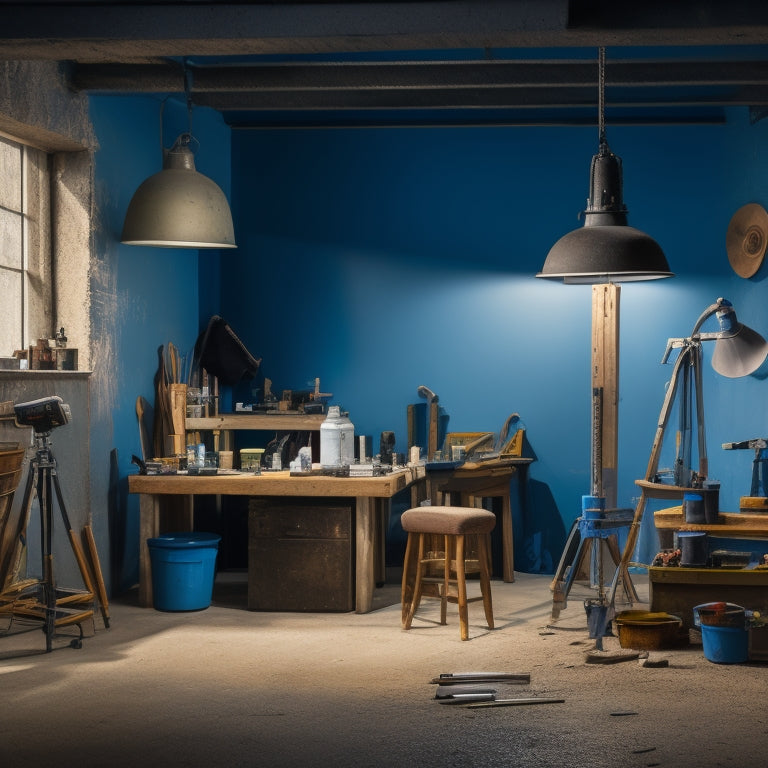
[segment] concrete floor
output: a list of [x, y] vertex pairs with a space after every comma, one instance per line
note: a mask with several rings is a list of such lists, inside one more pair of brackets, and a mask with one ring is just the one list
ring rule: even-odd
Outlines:
[[[438, 625], [438, 603], [426, 600], [411, 631], [400, 629], [399, 587], [394, 583], [376, 591], [377, 609], [368, 614], [255, 613], [245, 610], [245, 575], [222, 574], [217, 579], [212, 607], [199, 612], [167, 613], [137, 607], [135, 594], [111, 603], [109, 630], [99, 621], [81, 649], [70, 648], [67, 637], [58, 636], [49, 655], [40, 629], [0, 637], [0, 757], [3, 765], [110, 766], [565, 766], [575, 768], [662, 766], [669, 768], [764, 765], [768, 747], [768, 716], [764, 703], [768, 672], [766, 664], [717, 665], [705, 660], [701, 646], [652, 653], [653, 658], [668, 660], [669, 667], [643, 669], [636, 660], [607, 664], [585, 664], [585, 655], [596, 643], [588, 637], [584, 607], [575, 590], [554, 629], [550, 627], [550, 576], [518, 574], [515, 583], [492, 582], [496, 630], [484, 628], [481, 603], [470, 605], [471, 641], [460, 642], [455, 606], [449, 606], [448, 626]], [[431, 679], [442, 672], [503, 671], [530, 673], [529, 685], [499, 686], [499, 697], [555, 697], [564, 703], [474, 709], [438, 704]], [[604, 649], [621, 651], [617, 638], [605, 638]], [[634, 579], [641, 597], [648, 592], [642, 577]]]

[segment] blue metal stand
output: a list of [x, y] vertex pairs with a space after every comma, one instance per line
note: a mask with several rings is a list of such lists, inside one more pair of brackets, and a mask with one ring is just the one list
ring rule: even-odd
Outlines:
[[[598, 590], [597, 601], [585, 601], [589, 620], [592, 606], [601, 606], [605, 608], [603, 620], [589, 621], [590, 637], [602, 637], [608, 619], [606, 611], [611, 602], [606, 600], [603, 549], [604, 543], [610, 554], [615, 569], [621, 568], [621, 554], [618, 544], [618, 538], [621, 532], [632, 524], [634, 513], [632, 509], [604, 509], [605, 499], [595, 496], [582, 496], [582, 515], [574, 522], [553, 582], [553, 597], [552, 620], [558, 619], [561, 610], [567, 608], [567, 599], [577, 575], [586, 571], [586, 561], [589, 554], [589, 566], [588, 575], [591, 588]], [[630, 602], [637, 602], [637, 595], [625, 566], [621, 577]]]

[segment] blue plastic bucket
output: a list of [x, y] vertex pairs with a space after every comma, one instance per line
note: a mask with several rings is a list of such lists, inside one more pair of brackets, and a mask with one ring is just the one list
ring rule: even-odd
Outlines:
[[738, 627], [729, 627], [700, 624], [704, 655], [706, 659], [712, 662], [729, 664], [747, 662], [749, 657], [749, 630]]
[[151, 563], [153, 598], [153, 608], [163, 611], [192, 611], [206, 609], [211, 604], [215, 572], [215, 564], [220, 536], [215, 534], [186, 532], [165, 534], [147, 540]]

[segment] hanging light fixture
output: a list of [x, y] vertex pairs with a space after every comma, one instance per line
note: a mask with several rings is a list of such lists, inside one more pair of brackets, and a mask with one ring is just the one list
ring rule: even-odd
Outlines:
[[[597, 574], [598, 600], [585, 602], [591, 637], [597, 638], [599, 648], [615, 593], [615, 587], [608, 600], [604, 587], [602, 535], [612, 527], [623, 527], [631, 522], [626, 515], [607, 517], [605, 510], [614, 509], [617, 502], [618, 457], [619, 349], [619, 314], [620, 282], [659, 279], [673, 276], [662, 249], [649, 235], [627, 225], [627, 208], [623, 201], [621, 160], [608, 147], [605, 130], [605, 49], [601, 46], [599, 54], [599, 148], [591, 163], [589, 199], [584, 213], [584, 226], [563, 236], [551, 248], [537, 277], [592, 285], [592, 355], [591, 494], [582, 498], [582, 517], [578, 519], [581, 542], [596, 542], [590, 549], [592, 559], [591, 572]], [[557, 618], [567, 595], [568, 585], [561, 577], [571, 550], [567, 543], [556, 579], [553, 602], [553, 619]], [[617, 564], [616, 574], [623, 580], [628, 596], [637, 598], [625, 564]], [[570, 567], [577, 568], [579, 564], [574, 561]]]
[[126, 213], [121, 239], [123, 244], [176, 248], [236, 248], [231, 211], [224, 192], [214, 181], [195, 170], [194, 155], [190, 146], [195, 139], [191, 134], [192, 114], [191, 91], [188, 72], [185, 70], [185, 89], [190, 130], [177, 138], [170, 149], [163, 148], [163, 170], [146, 179], [136, 190]]
[[536, 277], [562, 280], [567, 283], [598, 283], [649, 280], [673, 276], [661, 247], [650, 236], [627, 225], [627, 209], [623, 201], [621, 159], [610, 150], [606, 137], [604, 108], [605, 74], [605, 47], [599, 49], [599, 151], [592, 159], [590, 175], [590, 192], [586, 210], [582, 212], [584, 226], [565, 235], [554, 244], [548, 254], [542, 269]]

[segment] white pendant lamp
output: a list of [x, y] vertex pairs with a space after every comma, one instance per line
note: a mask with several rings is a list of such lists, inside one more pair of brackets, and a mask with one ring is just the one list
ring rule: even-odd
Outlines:
[[190, 130], [180, 135], [170, 149], [163, 148], [163, 169], [145, 180], [137, 189], [128, 207], [121, 237], [122, 244], [158, 247], [202, 249], [215, 248], [235, 248], [234, 228], [229, 204], [221, 188], [211, 179], [196, 171], [191, 144], [195, 140], [191, 133], [192, 109], [190, 74], [185, 70], [185, 89]]
[[170, 150], [164, 150], [163, 170], [146, 179], [135, 192], [127, 210], [121, 238], [123, 244], [176, 248], [236, 248], [232, 217], [228, 202], [221, 188], [209, 178], [195, 170], [194, 156], [188, 145], [193, 138], [187, 133], [178, 137]]

